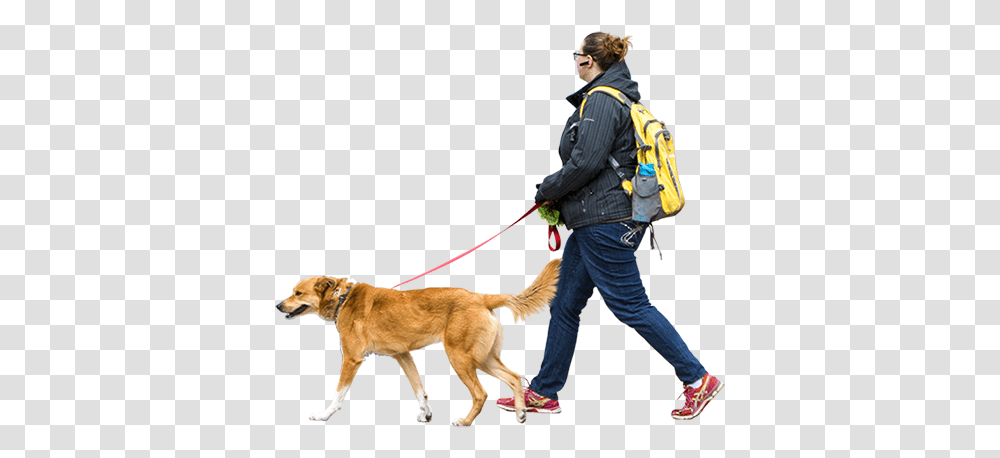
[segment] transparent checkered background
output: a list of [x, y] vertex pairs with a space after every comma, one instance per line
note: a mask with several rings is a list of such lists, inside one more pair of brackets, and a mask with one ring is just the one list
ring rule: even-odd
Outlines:
[[[6, 0], [0, 6], [0, 450], [3, 457], [70, 456], [472, 456], [720, 456], [753, 449], [763, 456], [871, 456], [984, 456], [1000, 448], [1000, 311], [1000, 185], [1000, 4], [994, 1], [749, 1], [527, 2], [254, 0], [153, 2]], [[315, 275], [349, 277], [384, 288], [415, 276], [486, 240], [529, 209], [537, 182], [560, 167], [554, 148], [571, 107], [564, 98], [581, 86], [569, 56], [587, 34], [599, 30], [634, 38], [627, 60], [647, 105], [674, 132], [687, 206], [676, 218], [656, 224], [663, 260], [644, 243], [636, 255], [650, 296], [707, 368], [727, 386], [694, 422], [669, 418], [682, 388], [671, 367], [604, 307], [597, 293], [583, 313], [580, 339], [559, 415], [530, 414], [525, 426], [492, 404], [511, 393], [502, 382], [481, 373], [490, 401], [470, 429], [448, 425], [470, 408], [470, 395], [450, 367], [440, 344], [413, 352], [435, 415], [429, 426], [416, 423], [418, 407], [403, 372], [391, 358], [371, 356], [361, 369], [342, 409], [325, 424], [307, 420], [334, 398], [341, 358], [336, 329], [313, 316], [289, 322], [273, 309], [299, 279]], [[549, 259], [545, 224], [535, 214], [477, 252], [402, 289], [451, 285], [485, 293], [516, 293], [529, 284]], [[547, 311], [516, 324], [504, 308], [504, 363], [531, 378], [539, 369], [546, 335]]]

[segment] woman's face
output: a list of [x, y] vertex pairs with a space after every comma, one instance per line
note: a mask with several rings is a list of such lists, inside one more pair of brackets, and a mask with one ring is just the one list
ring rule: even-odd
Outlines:
[[[590, 60], [586, 55], [583, 56], [577, 55], [575, 60], [575, 64], [576, 72], [581, 79], [585, 79], [584, 76], [586, 66], [580, 66], [586, 63]], [[583, 43], [581, 42], [576, 51], [574, 51], [578, 54], [584, 54], [582, 51]]]
[[580, 45], [577, 49], [575, 59], [576, 72], [581, 79], [587, 82], [589, 82], [594, 76], [602, 71], [593, 60], [593, 57], [588, 55], [578, 55], [581, 54], [585, 54], [582, 52], [583, 46], [582, 41]]

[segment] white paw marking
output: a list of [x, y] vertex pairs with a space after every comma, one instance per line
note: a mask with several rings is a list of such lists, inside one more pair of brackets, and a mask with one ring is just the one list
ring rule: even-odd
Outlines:
[[322, 412], [312, 414], [308, 419], [315, 421], [327, 421], [337, 410], [341, 410], [339, 408], [331, 410], [326, 410]]

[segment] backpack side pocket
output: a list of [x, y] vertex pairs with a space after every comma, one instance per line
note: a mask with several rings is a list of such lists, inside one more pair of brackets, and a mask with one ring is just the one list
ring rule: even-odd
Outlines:
[[649, 176], [640, 174], [636, 174], [632, 180], [633, 189], [632, 196], [632, 207], [633, 213], [632, 217], [634, 221], [649, 223], [655, 215], [661, 211], [662, 204], [659, 194], [663, 187], [657, 180], [656, 176]]

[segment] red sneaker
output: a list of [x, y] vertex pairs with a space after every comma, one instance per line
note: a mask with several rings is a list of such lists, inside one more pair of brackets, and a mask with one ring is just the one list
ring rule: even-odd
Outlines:
[[[561, 409], [557, 400], [550, 399], [543, 396], [539, 395], [529, 388], [527, 388], [528, 385], [527, 380], [522, 377], [524, 381], [525, 411], [539, 413], [560, 413]], [[497, 402], [497, 406], [502, 409], [509, 411], [515, 411], [514, 397], [509, 398], [500, 398]]]
[[707, 405], [721, 390], [724, 384], [712, 375], [707, 374], [702, 377], [702, 383], [697, 389], [686, 385], [682, 394], [687, 398], [683, 408], [673, 410], [671, 415], [674, 419], [683, 420], [689, 420], [698, 416]]

